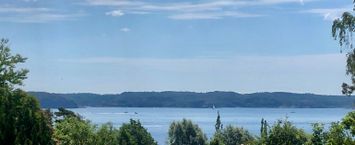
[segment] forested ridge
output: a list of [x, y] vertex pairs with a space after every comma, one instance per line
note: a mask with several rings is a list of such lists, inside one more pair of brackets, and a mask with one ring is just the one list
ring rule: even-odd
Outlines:
[[28, 92], [39, 99], [42, 108], [51, 108], [66, 107], [70, 108], [91, 106], [92, 107], [184, 107], [205, 108], [214, 106], [217, 107], [268, 107], [277, 108], [281, 107], [288, 108], [286, 107], [309, 108], [333, 108], [337, 107], [344, 108], [350, 108], [354, 102], [352, 97], [331, 95], [302, 94], [281, 92], [276, 92], [270, 93], [266, 92], [262, 93], [242, 94], [231, 92], [222, 92], [220, 91], [203, 93], [189, 92], [179, 92], [168, 91], [164, 92], [126, 92], [119, 94], [109, 94], [103, 95], [87, 93], [60, 94], [56, 93], [38, 92]]

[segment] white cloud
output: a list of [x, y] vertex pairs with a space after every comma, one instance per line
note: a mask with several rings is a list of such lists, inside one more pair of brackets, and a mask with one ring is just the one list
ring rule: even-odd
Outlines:
[[132, 30], [126, 27], [123, 28], [121, 28], [120, 31], [124, 32], [128, 32]]
[[[132, 13], [135, 11], [144, 12], [144, 14], [153, 13], [167, 13], [169, 18], [176, 19], [184, 19], [182, 20], [191, 19], [220, 19], [226, 17], [249, 17], [262, 16], [257, 14], [250, 14], [244, 13], [239, 9], [241, 8], [264, 5], [272, 5], [288, 3], [300, 3], [302, 4], [313, 0], [221, 0], [213, 1], [185, 2], [166, 2], [158, 3], [141, 1], [119, 0], [87, 0], [87, 4], [95, 6], [100, 6], [117, 7], [125, 11], [130, 14], [143, 14], [141, 13]], [[232, 12], [236, 14], [225, 14]]]
[[123, 16], [125, 14], [120, 10], [113, 10], [115, 11], [106, 12], [105, 14], [107, 15], [119, 17], [119, 16]]
[[338, 18], [340, 18], [343, 13], [349, 11], [347, 12], [352, 12], [352, 7], [344, 7], [342, 8], [335, 8], [319, 9], [312, 9], [304, 11], [302, 11], [302, 13], [306, 13], [317, 14], [321, 16], [326, 20], [332, 21]]
[[173, 15], [168, 18], [180, 20], [202, 19], [220, 19], [226, 17], [237, 17], [241, 18], [246, 17], [259, 17], [263, 15], [252, 14], [244, 13], [229, 11], [227, 12], [218, 12], [200, 13], [186, 13]]

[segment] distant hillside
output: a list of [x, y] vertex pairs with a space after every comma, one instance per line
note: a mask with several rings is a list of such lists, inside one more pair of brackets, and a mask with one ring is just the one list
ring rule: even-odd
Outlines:
[[268, 93], [263, 93], [241, 94], [233, 92], [209, 92], [205, 93], [185, 92], [127, 92], [120, 94], [111, 94], [103, 95], [86, 93], [66, 94], [60, 94], [41, 92], [29, 92], [38, 98], [42, 107], [45, 108], [50, 108], [67, 107], [69, 108], [90, 106], [93, 107], [188, 107], [203, 108], [215, 106], [218, 107], [268, 107], [277, 108], [281, 107], [306, 108], [350, 108], [354, 102], [354, 97], [321, 95], [311, 94], [301, 94], [280, 92]]

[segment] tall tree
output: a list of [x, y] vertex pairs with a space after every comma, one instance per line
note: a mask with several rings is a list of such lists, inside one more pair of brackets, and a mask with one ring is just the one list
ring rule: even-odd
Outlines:
[[217, 117], [215, 127], [216, 132], [218, 132], [221, 128], [222, 130], [222, 126], [223, 126], [220, 119], [220, 114], [218, 110], [217, 112]]
[[51, 118], [43, 111], [41, 109], [37, 100], [25, 92], [19, 89], [15, 89], [17, 85], [22, 85], [23, 80], [26, 79], [26, 75], [29, 71], [25, 69], [17, 69], [16, 66], [20, 63], [24, 63], [26, 59], [21, 56], [17, 54], [13, 56], [10, 52], [10, 48], [8, 44], [9, 41], [5, 39], [1, 39], [0, 42], [0, 143], [4, 145], [14, 145], [12, 144], [30, 145], [34, 144], [41, 145], [53, 144], [52, 135], [53, 130], [52, 129]]
[[[350, 76], [351, 78], [351, 84], [345, 83], [342, 84], [342, 89], [343, 87], [342, 93], [347, 95], [351, 95], [355, 90], [355, 51], [353, 43], [353, 33], [355, 30], [355, 18], [352, 13], [353, 12], [344, 12], [341, 18], [339, 18], [333, 21], [332, 30], [332, 35], [334, 39], [338, 40], [339, 44], [342, 48], [341, 49], [342, 52], [344, 46], [346, 50], [347, 61], [346, 70], [346, 74]], [[355, 5], [355, 0], [353, 2]]]

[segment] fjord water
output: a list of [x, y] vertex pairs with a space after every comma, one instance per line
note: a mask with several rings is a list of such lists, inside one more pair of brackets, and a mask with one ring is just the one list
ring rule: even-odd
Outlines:
[[143, 125], [152, 135], [158, 142], [161, 145], [166, 144], [169, 126], [172, 121], [176, 120], [180, 120], [184, 118], [190, 119], [201, 127], [209, 139], [215, 131], [214, 127], [218, 110], [220, 112], [221, 120], [224, 126], [231, 124], [248, 129], [253, 135], [259, 135], [261, 117], [265, 119], [271, 124], [279, 119], [285, 119], [286, 117], [298, 127], [302, 128], [308, 132], [312, 132], [311, 123], [321, 122], [328, 125], [332, 122], [341, 120], [351, 109], [337, 108], [218, 108], [214, 109], [210, 108], [138, 108], [112, 107], [91, 107], [87, 108], [81, 108], [69, 109], [90, 120], [95, 124], [102, 124], [110, 121], [114, 126], [119, 127], [122, 123], [129, 122], [129, 119], [139, 119]]

